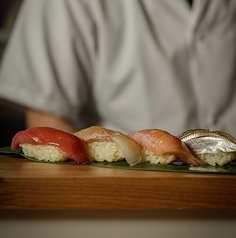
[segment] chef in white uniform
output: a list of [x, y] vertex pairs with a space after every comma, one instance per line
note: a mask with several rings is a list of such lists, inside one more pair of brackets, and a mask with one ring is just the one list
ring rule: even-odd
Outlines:
[[126, 133], [149, 128], [159, 128], [176, 135], [188, 129], [203, 128], [222, 130], [236, 136], [236, 0], [195, 0], [192, 6], [187, 0], [48, 0], [29, 0], [24, 1], [2, 61], [0, 77], [0, 98], [24, 105], [28, 126], [51, 126], [72, 132], [91, 125], [99, 125]]

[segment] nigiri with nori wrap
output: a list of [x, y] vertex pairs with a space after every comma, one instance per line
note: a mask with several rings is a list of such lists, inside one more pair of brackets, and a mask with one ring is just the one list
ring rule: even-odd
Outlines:
[[33, 127], [16, 133], [12, 140], [11, 149], [14, 150], [21, 146], [23, 152], [26, 156], [34, 158], [40, 161], [61, 162], [66, 160], [71, 159], [79, 163], [89, 163], [90, 161], [84, 147], [83, 142], [79, 138], [72, 134], [65, 132], [61, 130], [49, 127]]

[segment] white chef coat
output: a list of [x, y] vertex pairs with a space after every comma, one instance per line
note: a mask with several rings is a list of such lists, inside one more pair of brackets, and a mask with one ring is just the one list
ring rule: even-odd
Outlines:
[[45, 0], [29, 0], [24, 2], [20, 12], [3, 59], [0, 77], [0, 97], [19, 103], [25, 106], [62, 116], [77, 124], [78, 129], [92, 125], [99, 125], [126, 133], [149, 128], [160, 128], [176, 135], [188, 129], [197, 128], [206, 128], [227, 131], [236, 137], [236, 82], [235, 78], [236, 66], [236, 0], [195, 0], [191, 9], [185, 0]]

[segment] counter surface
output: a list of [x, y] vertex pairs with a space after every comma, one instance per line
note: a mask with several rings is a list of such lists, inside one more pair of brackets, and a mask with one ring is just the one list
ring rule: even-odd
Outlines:
[[12, 158], [0, 156], [0, 209], [47, 210], [97, 210], [106, 209], [115, 210], [172, 209], [236, 209], [236, 175], [214, 174], [187, 173], [148, 171], [139, 171], [119, 169], [103, 168], [89, 166], [42, 163], [33, 162], [22, 158]]

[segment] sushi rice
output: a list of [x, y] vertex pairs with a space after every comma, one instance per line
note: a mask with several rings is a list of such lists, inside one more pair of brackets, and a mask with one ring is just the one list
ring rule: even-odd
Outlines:
[[158, 156], [156, 155], [151, 151], [145, 148], [143, 148], [142, 158], [142, 162], [148, 162], [152, 164], [170, 164], [172, 163], [177, 159], [175, 155], [170, 154], [160, 155]]
[[58, 162], [62, 162], [67, 160], [69, 158], [55, 146], [51, 145], [37, 145], [25, 144], [21, 144], [20, 147], [22, 147], [23, 154], [29, 157], [34, 158], [40, 161]]
[[90, 156], [90, 158], [92, 161], [103, 162], [103, 161], [112, 162], [120, 161], [124, 159], [124, 155], [122, 151], [118, 145], [116, 143], [112, 142], [92, 142], [87, 145], [87, 150]]
[[223, 152], [219, 152], [215, 153], [210, 153], [196, 154], [195, 156], [201, 160], [212, 166], [218, 166], [216, 165], [222, 166], [230, 162], [236, 158], [236, 153], [234, 152], [227, 152], [229, 153]]

